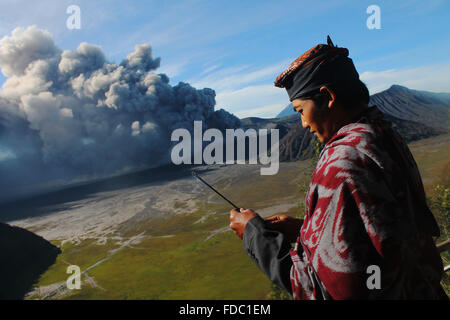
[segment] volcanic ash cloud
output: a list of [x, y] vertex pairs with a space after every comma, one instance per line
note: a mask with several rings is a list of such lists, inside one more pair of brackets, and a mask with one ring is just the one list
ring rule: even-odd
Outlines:
[[106, 176], [128, 170], [155, 166], [170, 162], [170, 134], [174, 129], [185, 128], [192, 131], [194, 120], [202, 120], [205, 127], [236, 128], [240, 123], [236, 117], [223, 110], [214, 111], [215, 101], [215, 91], [208, 88], [199, 90], [183, 82], [171, 87], [167, 75], [153, 72], [160, 66], [160, 58], [154, 58], [149, 44], [135, 45], [135, 51], [131, 53], [119, 64], [108, 62], [99, 46], [82, 42], [75, 51], [61, 50], [55, 44], [50, 33], [35, 27], [14, 29], [11, 36], [6, 36], [0, 40], [0, 68], [7, 79], [0, 92], [0, 185], [3, 192], [0, 196], [0, 201], [34, 186], [76, 179]]

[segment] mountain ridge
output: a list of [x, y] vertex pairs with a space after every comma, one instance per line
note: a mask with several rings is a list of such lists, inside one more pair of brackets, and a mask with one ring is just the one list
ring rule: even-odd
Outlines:
[[[369, 105], [376, 105], [383, 113], [386, 119], [392, 122], [399, 134], [404, 138], [407, 143], [414, 141], [448, 132], [449, 127], [450, 105], [450, 93], [434, 93], [426, 91], [413, 90], [403, 86], [397, 85], [392, 85], [389, 89], [371, 96]], [[311, 142], [314, 138], [307, 130], [302, 127], [298, 115], [292, 110], [292, 105], [288, 105], [277, 117], [268, 119], [257, 118], [255, 117], [241, 119], [241, 124], [246, 128], [252, 128], [256, 129], [273, 127], [276, 126], [284, 128], [282, 135], [280, 132], [280, 161], [288, 161], [303, 160], [309, 158], [314, 154]]]
[[[411, 89], [394, 83], [390, 88], [375, 94], [371, 95], [369, 105], [375, 105], [383, 112], [400, 119], [418, 122], [434, 127], [448, 128], [448, 109], [450, 106], [450, 93], [444, 92], [437, 93], [428, 91]], [[291, 104], [289, 104], [274, 118], [280, 118], [295, 114]]]

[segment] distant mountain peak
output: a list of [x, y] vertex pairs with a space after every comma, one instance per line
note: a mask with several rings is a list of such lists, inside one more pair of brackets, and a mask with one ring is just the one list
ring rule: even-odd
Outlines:
[[386, 90], [406, 90], [410, 91], [412, 90], [404, 86], [396, 84], [392, 84], [394, 85], [390, 85], [392, 86], [388, 89]]
[[375, 105], [385, 114], [401, 119], [421, 123], [430, 127], [446, 129], [448, 125], [448, 112], [450, 105], [450, 100], [446, 93], [437, 93], [410, 89], [404, 86], [394, 84], [388, 89], [378, 93], [374, 94], [370, 97], [370, 105]]
[[275, 117], [277, 118], [281, 118], [286, 116], [290, 116], [291, 115], [296, 114], [291, 103], [290, 103]]

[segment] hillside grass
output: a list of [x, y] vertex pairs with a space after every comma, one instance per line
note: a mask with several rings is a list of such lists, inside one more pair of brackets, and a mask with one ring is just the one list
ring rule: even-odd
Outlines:
[[[419, 168], [429, 202], [429, 205], [439, 225], [441, 233], [437, 240], [437, 244], [450, 238], [450, 201], [449, 197], [450, 183], [450, 134], [446, 134], [431, 138], [418, 141], [410, 144], [410, 148], [413, 155]], [[445, 274], [441, 283], [450, 298], [450, 278], [449, 273]], [[443, 251], [441, 256], [444, 266], [450, 265], [450, 251]]]
[[100, 290], [88, 287], [69, 296], [70, 299], [215, 299], [263, 299], [270, 287], [270, 283], [249, 260], [243, 251], [240, 243], [231, 232], [222, 233], [205, 242], [203, 234], [194, 232], [184, 232], [170, 238], [150, 238], [145, 240], [136, 248], [131, 248], [121, 251], [115, 255], [111, 259], [95, 268], [90, 274], [106, 290]]

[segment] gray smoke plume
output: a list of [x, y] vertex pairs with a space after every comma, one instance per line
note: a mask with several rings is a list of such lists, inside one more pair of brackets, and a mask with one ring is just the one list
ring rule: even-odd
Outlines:
[[208, 88], [199, 90], [183, 82], [171, 87], [167, 75], [153, 72], [160, 66], [160, 58], [153, 58], [151, 47], [147, 44], [139, 45], [119, 65], [107, 61], [100, 47], [82, 42], [75, 51], [63, 51], [55, 46], [51, 34], [35, 27], [16, 28], [11, 35], [0, 39], [0, 68], [7, 79], [0, 92], [0, 202], [35, 188], [66, 182], [76, 179], [96, 178], [142, 168], [153, 167], [170, 162], [171, 132], [178, 128], [192, 129], [194, 120], [202, 120], [205, 128], [212, 127], [221, 129], [239, 127], [239, 119], [223, 110], [214, 111], [215, 101], [215, 91]]

